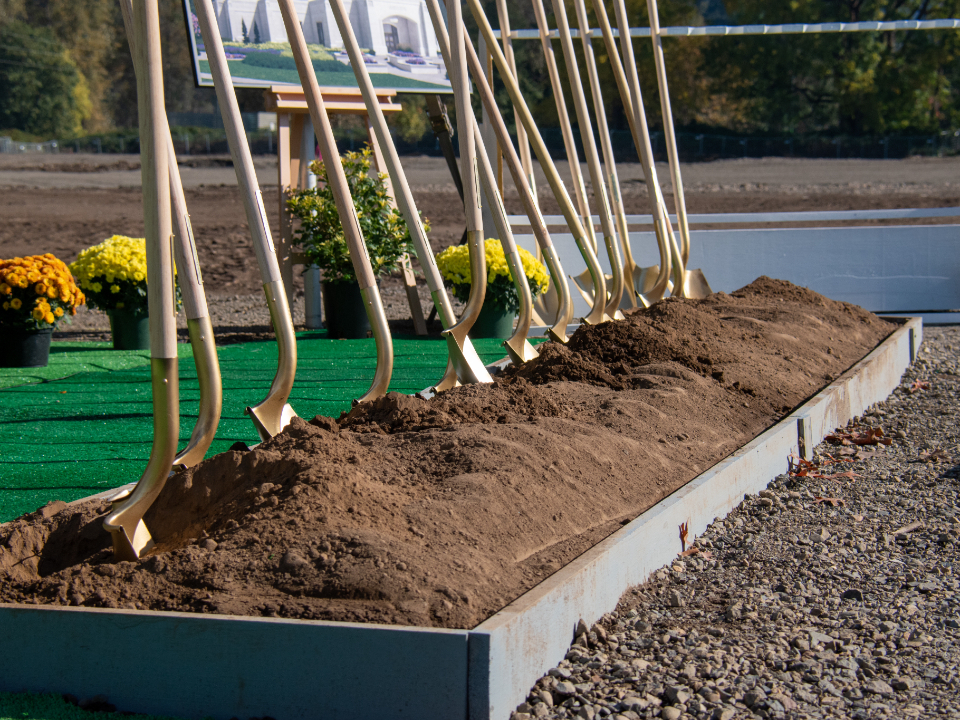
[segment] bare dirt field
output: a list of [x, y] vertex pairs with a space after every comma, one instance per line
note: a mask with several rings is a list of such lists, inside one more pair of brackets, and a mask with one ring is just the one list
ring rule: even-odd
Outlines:
[[[820, 160], [772, 158], [715, 161], [682, 166], [687, 204], [690, 213], [760, 212], [941, 207], [960, 206], [960, 158], [916, 158], [904, 160]], [[0, 155], [0, 257], [51, 252], [70, 263], [80, 250], [114, 234], [139, 235], [143, 233], [139, 155]], [[222, 327], [265, 325], [265, 309], [258, 298], [260, 283], [230, 158], [198, 156], [179, 159], [208, 296], [219, 298], [213, 306], [216, 324]], [[461, 202], [442, 158], [408, 157], [402, 160], [421, 212], [432, 222], [431, 240], [436, 251], [460, 240], [464, 225]], [[649, 205], [640, 165], [625, 163], [617, 166], [628, 213], [648, 213]], [[275, 157], [258, 157], [255, 162], [272, 230], [278, 232], [279, 205]], [[382, 287], [388, 315], [396, 319], [410, 317], [398, 278], [385, 278]], [[100, 314], [82, 313], [72, 329], [105, 331], [107, 319]], [[538, 167], [538, 192], [545, 215], [560, 212]], [[517, 193], [507, 180], [506, 206], [509, 212], [522, 212]], [[671, 207], [673, 201], [667, 166], [657, 167]], [[925, 224], [953, 222], [954, 218], [920, 220]], [[565, 162], [557, 164], [566, 180], [570, 172]], [[302, 300], [294, 312], [302, 318]]]

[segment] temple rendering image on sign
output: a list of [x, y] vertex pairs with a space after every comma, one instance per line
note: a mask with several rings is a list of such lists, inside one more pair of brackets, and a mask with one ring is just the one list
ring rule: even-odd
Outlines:
[[[450, 83], [440, 55], [436, 37], [424, 0], [344, 0], [352, 28], [365, 55], [365, 62], [375, 87], [406, 92], [450, 93]], [[267, 87], [284, 84], [301, 85], [277, 0], [212, 0], [234, 85], [238, 87]], [[328, 0], [293, 0], [321, 87], [356, 87], [356, 81]], [[184, 0], [197, 84], [203, 86], [213, 85], [204, 44], [194, 10], [194, 0]]]

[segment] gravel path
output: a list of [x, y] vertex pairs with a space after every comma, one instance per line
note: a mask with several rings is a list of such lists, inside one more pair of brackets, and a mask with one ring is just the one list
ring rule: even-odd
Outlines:
[[[583, 625], [565, 660], [538, 681], [513, 720], [535, 717], [631, 720], [639, 718], [849, 718], [960, 717], [960, 502], [958, 498], [958, 403], [960, 328], [926, 328], [921, 354], [896, 391], [846, 430], [864, 434], [867, 427], [881, 427], [893, 444], [863, 447], [822, 444], [816, 449], [820, 470], [808, 469], [806, 476], [781, 475], [756, 497], [749, 497], [725, 519], [716, 521], [695, 543], [704, 553], [679, 559], [624, 595], [618, 608], [589, 629]], [[851, 472], [857, 477], [811, 477]], [[845, 461], [831, 464], [828, 455]]]

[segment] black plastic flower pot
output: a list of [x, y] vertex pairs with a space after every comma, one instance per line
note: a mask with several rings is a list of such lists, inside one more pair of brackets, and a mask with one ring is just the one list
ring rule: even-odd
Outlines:
[[121, 350], [150, 350], [149, 317], [145, 314], [122, 310], [113, 310], [108, 313], [110, 320], [114, 349]]
[[0, 335], [0, 367], [9, 368], [23, 368], [44, 367], [48, 365], [53, 328], [32, 331], [1, 329]]
[[354, 281], [325, 281], [322, 286], [325, 320], [328, 336], [333, 339], [361, 339], [370, 337], [372, 332], [358, 284]]

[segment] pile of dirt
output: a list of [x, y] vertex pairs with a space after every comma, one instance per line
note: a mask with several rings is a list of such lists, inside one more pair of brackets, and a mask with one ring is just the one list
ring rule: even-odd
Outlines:
[[295, 419], [284, 433], [250, 451], [228, 451], [172, 477], [145, 520], [159, 544], [142, 563], [114, 563], [102, 520], [108, 508], [100, 503], [52, 504], [0, 528], [0, 601], [151, 609], [467, 628], [474, 626], [619, 527], [757, 435], [857, 361], [891, 331], [891, 325], [862, 310], [780, 281], [763, 278], [731, 295], [717, 293], [701, 301], [669, 299], [618, 322], [579, 328], [567, 346], [541, 344], [539, 360], [503, 373], [492, 386], [463, 386], [428, 400], [394, 394], [358, 407], [338, 418]]

